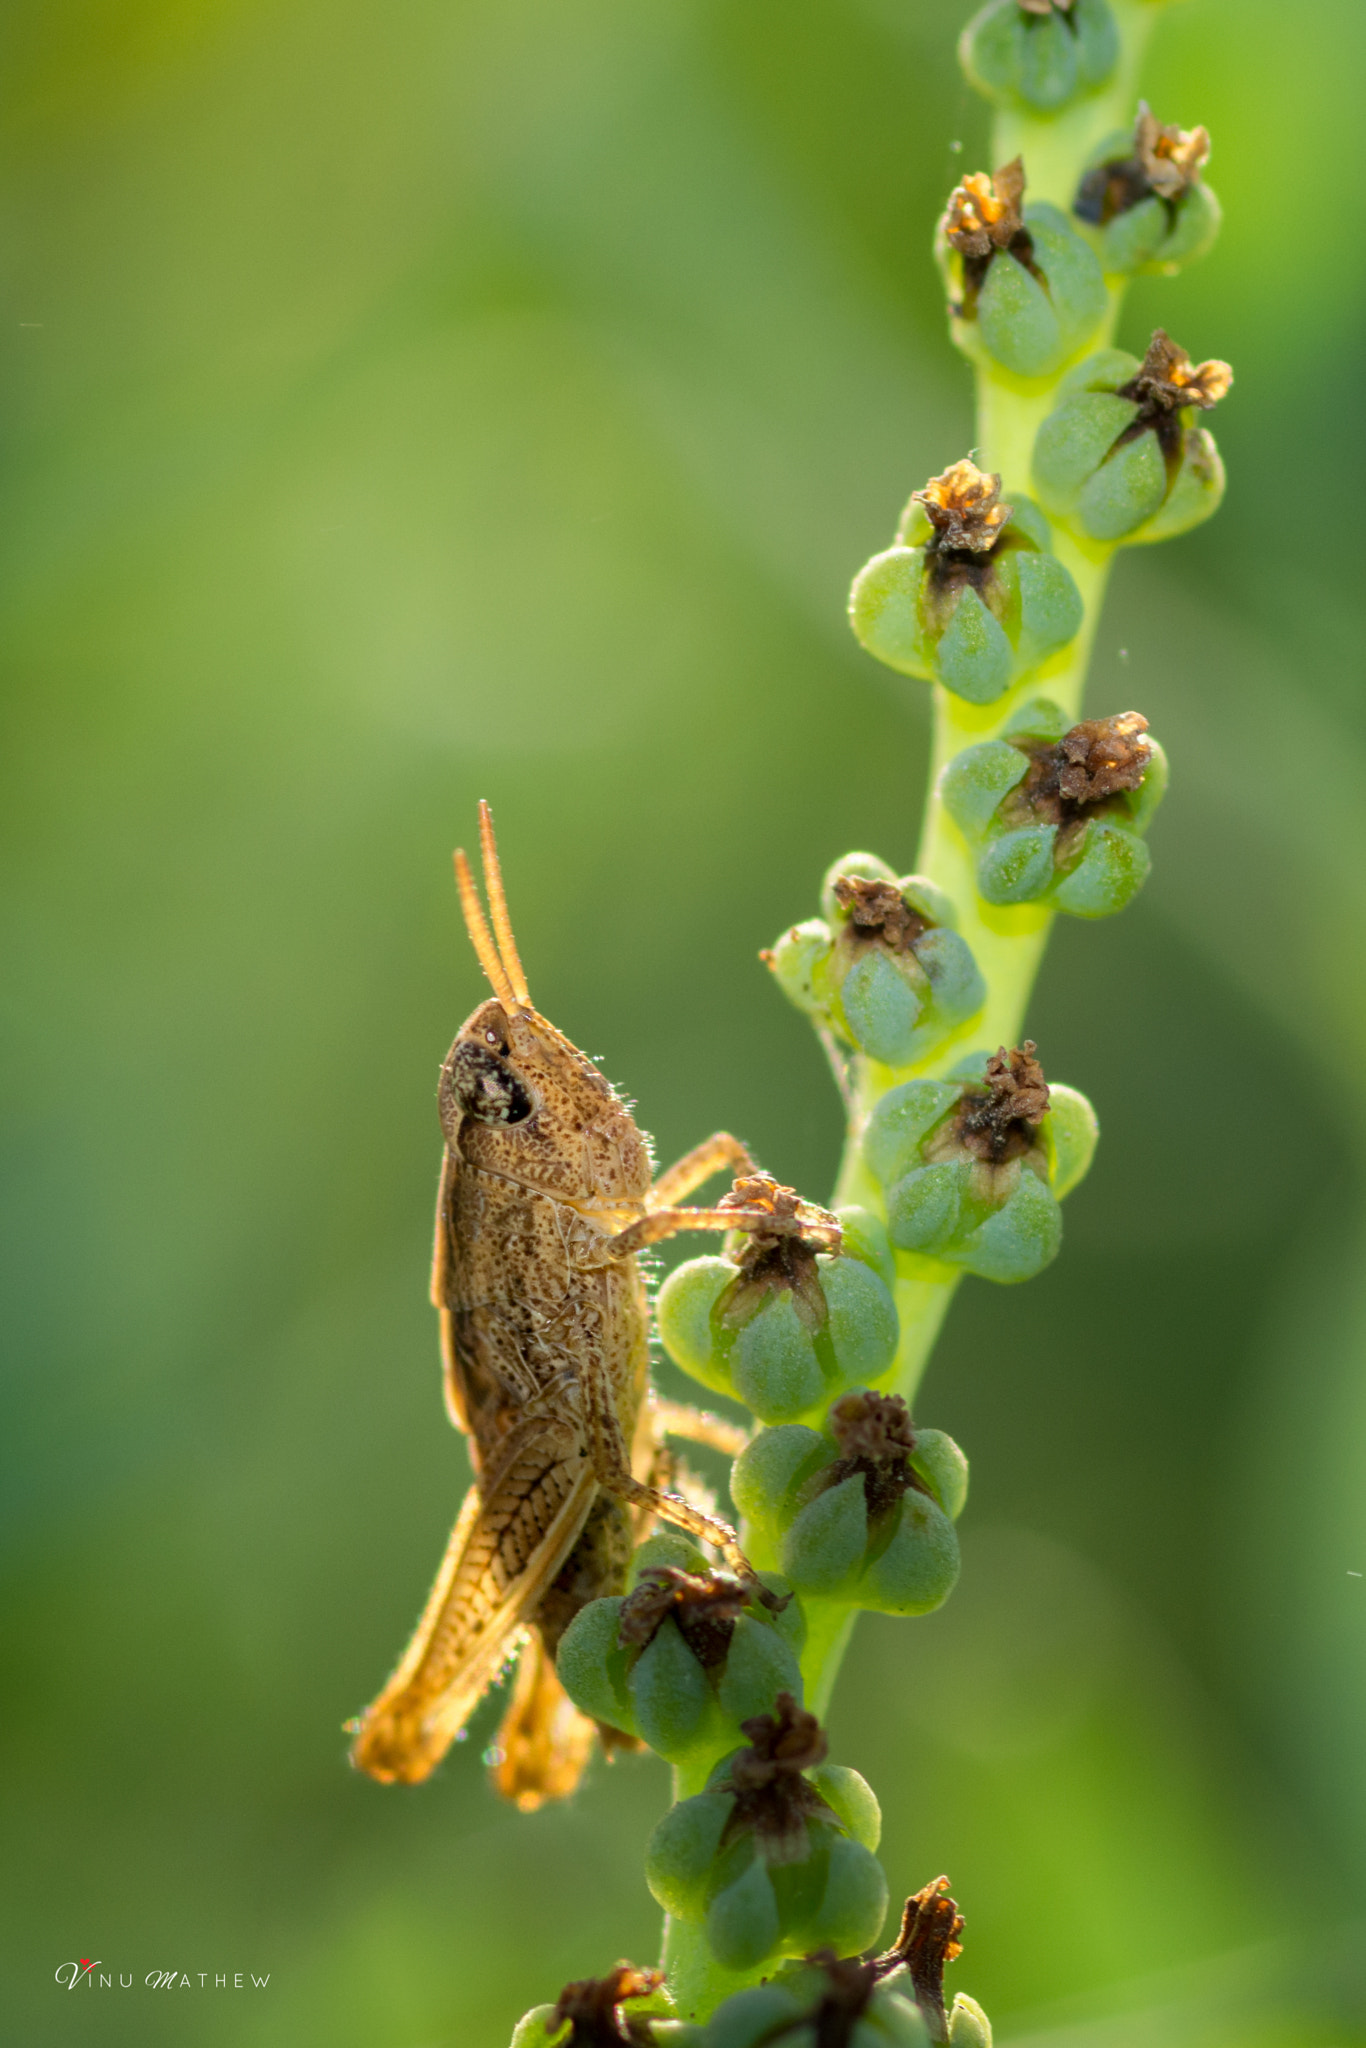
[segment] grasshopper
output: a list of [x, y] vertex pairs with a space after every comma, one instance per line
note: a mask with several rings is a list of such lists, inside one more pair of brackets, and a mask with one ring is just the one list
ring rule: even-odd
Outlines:
[[[554, 1677], [553, 1652], [567, 1624], [589, 1599], [622, 1589], [634, 1539], [657, 1517], [716, 1547], [733, 1571], [755, 1582], [732, 1527], [660, 1486], [670, 1471], [663, 1434], [690, 1434], [734, 1452], [747, 1440], [732, 1424], [651, 1400], [648, 1369], [649, 1309], [638, 1254], [681, 1231], [775, 1230], [771, 1206], [747, 1206], [744, 1181], [716, 1208], [681, 1206], [685, 1197], [722, 1169], [753, 1175], [748, 1150], [729, 1133], [716, 1133], [655, 1180], [649, 1142], [598, 1067], [532, 1006], [509, 917], [490, 812], [479, 805], [488, 919], [463, 850], [454, 859], [465, 926], [493, 993], [464, 1023], [441, 1069], [437, 1102], [445, 1143], [437, 1206], [432, 1298], [440, 1319], [449, 1419], [468, 1436], [475, 1473], [422, 1618], [392, 1678], [354, 1727], [353, 1762], [382, 1782], [419, 1783], [431, 1773], [519, 1643], [527, 1649], [500, 1737], [496, 1785], [524, 1808], [574, 1789], [594, 1730], [571, 1704]], [[789, 1226], [839, 1236], [835, 1220], [804, 1205]]]

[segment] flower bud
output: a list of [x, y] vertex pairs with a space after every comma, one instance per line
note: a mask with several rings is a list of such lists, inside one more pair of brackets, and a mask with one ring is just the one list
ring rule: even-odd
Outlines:
[[1018, 157], [994, 174], [972, 173], [953, 191], [937, 232], [936, 253], [946, 279], [953, 338], [970, 355], [982, 353], [1007, 370], [1029, 379], [1051, 375], [1084, 346], [1107, 313], [1108, 298], [1099, 260], [1059, 209], [1043, 201], [1022, 205], [1026, 181], [1023, 160]]
[[1143, 362], [1119, 350], [1102, 350], [1078, 366], [1061, 384], [1061, 403], [1041, 423], [1033, 450], [1033, 484], [1046, 508], [1096, 541], [1143, 543], [1174, 537], [1213, 515], [1222, 497], [1226, 478], [1212, 435], [1193, 424], [1195, 409], [1209, 410], [1227, 393], [1233, 379], [1229, 365], [1214, 359], [1197, 365], [1161, 329], [1155, 331]]
[[1118, 31], [1106, 0], [993, 0], [966, 25], [959, 43], [960, 60], [971, 83], [995, 103], [1033, 113], [1054, 113], [1076, 97], [1095, 91], [1107, 81], [1115, 68], [1120, 48]]
[[942, 1432], [914, 1430], [904, 1399], [865, 1391], [845, 1395], [833, 1404], [823, 1433], [797, 1424], [763, 1431], [740, 1456], [732, 1472], [732, 1495], [743, 1516], [774, 1546], [786, 1579], [804, 1595], [836, 1598], [863, 1609], [901, 1615], [925, 1613], [944, 1603], [959, 1574], [959, 1549], [952, 1521], [967, 1496], [967, 1460]]
[[881, 1821], [875, 1798], [857, 1773], [825, 1764], [826, 1739], [815, 1718], [782, 1692], [773, 1713], [750, 1718], [742, 1728], [750, 1743], [717, 1765], [703, 1793], [677, 1803], [656, 1827], [647, 1850], [646, 1873], [651, 1892], [667, 1912], [683, 1920], [704, 1923], [709, 1945], [723, 1968], [751, 1970], [771, 1955], [797, 1955], [828, 1947], [842, 1955], [863, 1948], [875, 1937], [886, 1911], [886, 1882], [874, 1855]]
[[742, 1722], [768, 1707], [780, 1691], [801, 1698], [802, 1682], [797, 1658], [805, 1630], [800, 1608], [776, 1577], [762, 1581], [777, 1598], [771, 1608], [732, 1575], [707, 1568], [697, 1554], [695, 1570], [664, 1563], [645, 1563], [628, 1595], [598, 1599], [582, 1609], [566, 1631], [559, 1648], [556, 1671], [581, 1713], [641, 1738], [672, 1763], [690, 1762], [733, 1745]]
[[891, 1244], [1002, 1283], [1031, 1278], [1055, 1258], [1061, 1242], [1060, 1198], [1084, 1176], [1094, 1149], [1096, 1126], [1091, 1106], [1077, 1092], [1047, 1085], [1032, 1043], [970, 1063], [954, 1079], [910, 1081], [881, 1097], [864, 1136], [864, 1160], [885, 1191]]
[[768, 1211], [768, 1225], [744, 1224], [744, 1242], [736, 1254], [688, 1261], [666, 1279], [656, 1303], [659, 1336], [674, 1363], [709, 1388], [739, 1400], [764, 1422], [788, 1421], [816, 1409], [848, 1385], [879, 1378], [892, 1364], [900, 1330], [889, 1288], [874, 1267], [842, 1252], [840, 1226], [833, 1216], [800, 1201], [765, 1174], [742, 1177], [721, 1206]]
[[1002, 906], [1035, 901], [1089, 919], [1121, 910], [1146, 880], [1151, 860], [1143, 838], [1167, 784], [1167, 761], [1162, 749], [1147, 736], [1147, 720], [1133, 711], [1064, 728], [1064, 715], [1044, 699], [1022, 708], [999, 738], [964, 750], [944, 769], [939, 788], [946, 808], [975, 852], [977, 889], [987, 902]]
[[[630, 2047], [644, 2037], [637, 2030], [641, 2013], [667, 2014], [672, 2011], [662, 1970], [642, 1969], [623, 1961], [602, 1979], [576, 1981], [565, 1986], [557, 2003], [535, 2007], [524, 2016], [514, 2031], [510, 2048], [571, 2048], [590, 2041], [594, 2048]], [[637, 2009], [628, 2022], [620, 2008], [627, 2000]]]
[[1112, 136], [1099, 146], [1082, 178], [1073, 207], [1074, 217], [1096, 230], [1102, 263], [1107, 274], [1130, 275], [1144, 271], [1174, 273], [1182, 264], [1205, 253], [1216, 238], [1222, 217], [1218, 200], [1200, 176], [1211, 151], [1208, 133], [1202, 126], [1190, 131], [1158, 123], [1145, 102], [1141, 104], [1132, 136]]
[[929, 2048], [929, 2037], [914, 2001], [878, 1976], [877, 1965], [856, 1957], [841, 1959], [828, 1949], [803, 1961], [784, 1963], [771, 1981], [728, 1998], [714, 2013], [699, 2048], [763, 2048], [781, 2042], [783, 2048]]
[[992, 703], [1025, 674], [1073, 638], [1083, 621], [1083, 601], [1069, 572], [1051, 551], [1048, 525], [1032, 502], [1021, 497], [1009, 505], [1000, 502], [1001, 479], [964, 459], [912, 495], [893, 547], [869, 561], [853, 583], [849, 605], [852, 628], [866, 650], [901, 673], [935, 679], [969, 703]]

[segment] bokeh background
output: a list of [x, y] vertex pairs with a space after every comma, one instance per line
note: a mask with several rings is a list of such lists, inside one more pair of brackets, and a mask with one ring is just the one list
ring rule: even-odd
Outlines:
[[[953, 175], [983, 160], [986, 118], [953, 67], [958, 0], [10, 0], [0, 30], [3, 150], [4, 1158], [5, 2039], [149, 2048], [500, 2048], [522, 2007], [657, 1941], [639, 1853], [667, 1786], [653, 1759], [601, 1768], [572, 1806], [523, 1819], [497, 1806], [478, 1767], [493, 1711], [424, 1791], [382, 1790], [347, 1770], [341, 1721], [375, 1692], [418, 1607], [465, 1481], [464, 1451], [442, 1420], [427, 1279], [438, 1059], [481, 987], [457, 920], [448, 853], [490, 797], [537, 999], [636, 1098], [665, 1158], [722, 1124], [814, 1196], [831, 1184], [840, 1120], [817, 1048], [754, 958], [851, 842], [911, 864], [926, 751], [925, 695], [862, 657], [841, 621], [845, 587], [913, 487], [970, 445], [969, 378], [946, 344], [928, 230]], [[955, 1976], [1028, 2048], [1345, 2048], [1366, 2033], [1366, 1013], [1366, 719], [1360, 675], [1364, 189], [1356, 144], [1366, 19], [1358, 0], [1197, 0], [1164, 12], [1149, 83], [1161, 117], [1210, 124], [1228, 228], [1210, 260], [1132, 296], [1126, 340], [1160, 322], [1239, 372], [1217, 426], [1233, 487], [1211, 528], [1118, 565], [1091, 704], [1145, 710], [1175, 761], [1147, 894], [1113, 924], [1059, 930], [1032, 1017], [1048, 1068], [1094, 1095], [1105, 1139], [1054, 1270], [1018, 1292], [967, 1283], [919, 1404], [973, 1456], [964, 1582], [938, 1618], [862, 1624], [833, 1709], [834, 1747], [880, 1790], [894, 1891], [948, 1870], [970, 1924]], [[90, 1955], [135, 1988], [59, 1992], [54, 1968]], [[195, 1988], [150, 1993], [143, 1973], [174, 1966]]]

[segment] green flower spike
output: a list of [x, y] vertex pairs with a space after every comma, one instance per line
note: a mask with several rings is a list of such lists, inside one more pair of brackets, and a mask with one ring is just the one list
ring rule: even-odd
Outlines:
[[1208, 410], [1224, 397], [1232, 383], [1232, 369], [1219, 359], [1193, 365], [1188, 354], [1158, 329], [1142, 362], [1120, 350], [1104, 350], [1082, 362], [1062, 383], [1059, 406], [1040, 425], [1033, 452], [1033, 481], [1046, 508], [1094, 540], [1135, 543], [1164, 540], [1198, 525], [1218, 508], [1225, 486], [1224, 469], [1212, 436], [1194, 425], [1195, 409]]
[[953, 1588], [959, 1572], [959, 1547], [952, 1523], [967, 1497], [967, 1461], [951, 1439], [939, 1431], [914, 1429], [904, 1399], [865, 1391], [847, 1394], [832, 1405], [824, 1433], [797, 1424], [764, 1431], [750, 1445], [734, 1466], [730, 1488], [738, 1509], [775, 1550], [787, 1580], [804, 1596], [835, 1598], [861, 1609], [901, 1615], [923, 1614], [941, 1605]]
[[617, 2048], [638, 2048], [651, 2040], [640, 2009], [627, 2020], [619, 2009], [624, 2003], [646, 2001], [650, 2012], [664, 2014], [670, 2012], [662, 1971], [641, 1969], [624, 1961], [602, 1979], [576, 1981], [565, 1986], [557, 2003], [535, 2007], [524, 2016], [514, 2031], [510, 2048]]
[[953, 338], [968, 355], [983, 355], [1007, 370], [1029, 379], [1052, 375], [1087, 342], [1106, 315], [1108, 298], [1099, 260], [1057, 207], [1041, 202], [1021, 207], [1026, 180], [1023, 160], [1018, 157], [991, 176], [971, 173], [953, 192], [937, 231], [936, 252], [947, 281]]
[[1142, 102], [1132, 136], [1109, 137], [1097, 150], [1080, 183], [1073, 207], [1075, 217], [1097, 231], [1102, 264], [1109, 274], [1128, 275], [1143, 271], [1173, 273], [1184, 263], [1206, 253], [1217, 236], [1222, 217], [1219, 201], [1200, 176], [1210, 153], [1210, 138], [1203, 126], [1190, 131], [1159, 123]]
[[839, 1958], [828, 1949], [803, 1961], [783, 1964], [769, 1983], [733, 1995], [720, 2006], [705, 2029], [698, 2029], [694, 2041], [683, 2035], [662, 2035], [657, 2039], [686, 2043], [686, 2048], [768, 2048], [769, 2043], [787, 2048], [928, 2048], [929, 2038], [922, 2016], [910, 1995], [880, 1978], [877, 1965], [857, 1958]]
[[842, 1224], [832, 1214], [804, 1203], [766, 1174], [740, 1177], [720, 1207], [768, 1211], [767, 1226], [746, 1225], [744, 1246], [734, 1255], [693, 1260], [674, 1270], [661, 1288], [656, 1307], [657, 1329], [670, 1358], [704, 1386], [739, 1400], [764, 1422], [786, 1422], [812, 1411], [849, 1386], [881, 1377], [892, 1364], [900, 1330], [888, 1282], [877, 1268], [886, 1258], [861, 1213], [848, 1253], [843, 1250]]
[[928, 1057], [954, 1030], [977, 1014], [986, 1000], [986, 987], [968, 946], [955, 929], [958, 914], [949, 897], [919, 876], [898, 877], [876, 856], [855, 853], [836, 863], [827, 873], [821, 894], [831, 922], [816, 919], [795, 927], [762, 956], [792, 1000], [839, 1040], [893, 1067], [910, 1067]]
[[871, 1965], [882, 1980], [899, 1988], [907, 1976], [930, 2042], [951, 2044], [951, 2048], [991, 2048], [992, 2033], [989, 2021], [975, 2001], [960, 1993], [946, 2012], [943, 1985], [944, 1966], [961, 1954], [964, 1921], [954, 1900], [947, 1895], [949, 1880], [942, 1875], [907, 1900], [897, 1941]]
[[970, 703], [992, 703], [1025, 674], [1074, 639], [1083, 619], [1083, 602], [1069, 571], [1050, 551], [1049, 525], [1030, 500], [1000, 503], [1001, 479], [963, 459], [911, 496], [893, 547], [870, 560], [853, 583], [849, 608], [853, 630], [867, 651], [902, 673], [934, 679]]
[[805, 1633], [800, 1607], [777, 1578], [765, 1579], [768, 1600], [726, 1573], [710, 1569], [683, 1539], [670, 1535], [653, 1538], [636, 1557], [636, 1587], [625, 1596], [593, 1600], [575, 1617], [560, 1644], [556, 1671], [576, 1707], [599, 1723], [640, 1738], [671, 1763], [695, 1763], [734, 1747], [743, 1721], [766, 1708], [781, 1689], [800, 1699], [803, 1685], [797, 1660]]
[[884, 1094], [870, 1118], [864, 1141], [865, 1161], [885, 1190], [891, 1244], [1002, 1283], [1029, 1279], [1054, 1259], [1061, 1243], [1060, 1199], [1084, 1176], [1094, 1151], [1097, 1124], [1088, 1101], [1074, 1090], [1047, 1085], [1031, 1040], [1020, 1048], [975, 1061], [955, 1079], [910, 1081]]
[[959, 45], [960, 60], [971, 83], [994, 103], [1036, 115], [1057, 112], [1076, 97], [1096, 91], [1109, 80], [1117, 63], [1120, 46], [1118, 30], [1106, 0], [992, 0], [964, 28]]
[[976, 884], [984, 900], [999, 907], [1037, 901], [1081, 917], [1094, 918], [1121, 910], [1146, 880], [1151, 858], [1143, 838], [1167, 784], [1167, 763], [1162, 749], [1147, 736], [1147, 721], [1135, 711], [1081, 722], [1064, 731], [1065, 715], [1043, 699], [1023, 708], [1001, 737], [964, 750], [944, 769], [939, 790], [946, 808], [976, 853]]
[[647, 1848], [646, 1873], [651, 1892], [668, 1913], [683, 1921], [703, 1924], [709, 1948], [724, 1969], [752, 1970], [771, 1956], [807, 1954], [826, 1947], [843, 1956], [866, 1947], [878, 1934], [887, 1906], [886, 1881], [874, 1854], [880, 1832], [880, 1813], [872, 1791], [856, 1772], [825, 1763], [827, 1741], [816, 1719], [783, 1692], [773, 1713], [753, 1717], [743, 1725], [750, 1743], [717, 1766], [703, 1792], [676, 1804], [658, 1824]]

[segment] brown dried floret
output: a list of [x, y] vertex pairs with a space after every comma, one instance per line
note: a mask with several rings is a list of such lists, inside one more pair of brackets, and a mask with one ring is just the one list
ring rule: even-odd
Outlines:
[[993, 547], [1014, 508], [999, 501], [1003, 481], [999, 474], [982, 472], [970, 459], [962, 459], [912, 494], [912, 501], [922, 505], [936, 532], [930, 546], [939, 549], [965, 549], [980, 553]]
[[832, 1810], [802, 1774], [825, 1759], [829, 1745], [816, 1717], [800, 1707], [789, 1692], [778, 1693], [774, 1713], [752, 1717], [740, 1724], [751, 1745], [735, 1754], [728, 1775], [712, 1788], [732, 1795], [736, 1803], [722, 1836], [723, 1844], [746, 1832], [752, 1832], [768, 1862], [800, 1862], [809, 1851], [807, 1823], [813, 1817], [833, 1818]]
[[949, 1879], [941, 1875], [906, 1901], [901, 1928], [895, 1943], [872, 1964], [880, 1979], [904, 1967], [910, 1975], [915, 1997], [932, 2042], [943, 2043], [949, 2038], [943, 1990], [944, 1965], [961, 1955], [964, 1920], [948, 1891]]
[[671, 1617], [703, 1668], [713, 1668], [726, 1660], [736, 1623], [750, 1597], [745, 1587], [732, 1575], [717, 1571], [695, 1574], [671, 1567], [654, 1567], [642, 1572], [638, 1585], [624, 1600], [619, 1617], [619, 1641], [644, 1649], [666, 1619]]
[[719, 1208], [763, 1213], [764, 1222], [746, 1221], [742, 1226], [751, 1240], [745, 1251], [763, 1250], [786, 1239], [809, 1236], [820, 1241], [822, 1249], [838, 1250], [841, 1239], [840, 1224], [831, 1213], [798, 1197], [793, 1188], [779, 1184], [773, 1176], [763, 1171], [737, 1176], [731, 1188], [718, 1204]]
[[840, 1958], [828, 1947], [806, 1958], [807, 1964], [822, 1969], [826, 1980], [819, 1999], [797, 2025], [808, 2029], [812, 2048], [851, 2048], [857, 2023], [866, 2011], [879, 1981], [877, 1964], [857, 1958]]
[[1141, 785], [1151, 759], [1151, 744], [1146, 737], [1148, 722], [1140, 713], [1131, 711], [1104, 719], [1080, 721], [1058, 742], [1058, 789], [1065, 802], [1074, 806], [1093, 805], [1120, 792], [1135, 790]]
[[1037, 1058], [1035, 1041], [1029, 1040], [1009, 1053], [1003, 1045], [987, 1062], [985, 1088], [966, 1091], [955, 1123], [959, 1143], [985, 1163], [999, 1165], [1032, 1149], [1037, 1139], [1037, 1128], [1050, 1106], [1049, 1089]]
[[1128, 432], [1132, 433], [1144, 420], [1192, 406], [1208, 411], [1226, 395], [1234, 379], [1229, 364], [1215, 358], [1194, 366], [1188, 352], [1174, 343], [1163, 329], [1154, 331], [1143, 361], [1136, 375], [1118, 390], [1117, 395], [1135, 401], [1143, 410]]
[[718, 1321], [728, 1327], [744, 1327], [769, 1293], [790, 1288], [797, 1313], [810, 1330], [824, 1330], [828, 1320], [827, 1306], [819, 1282], [818, 1253], [838, 1253], [843, 1242], [839, 1221], [827, 1211], [800, 1199], [792, 1188], [780, 1185], [770, 1174], [756, 1173], [737, 1177], [730, 1192], [718, 1203], [719, 1208], [763, 1213], [764, 1223], [743, 1222], [746, 1240], [737, 1255], [738, 1277], [720, 1298], [715, 1313]]
[[1174, 202], [1197, 180], [1210, 155], [1211, 144], [1208, 132], [1202, 125], [1190, 131], [1158, 122], [1146, 102], [1141, 101], [1134, 133], [1134, 155], [1152, 192], [1162, 199]]
[[563, 1988], [548, 2025], [551, 2033], [568, 2022], [572, 2030], [560, 2048], [641, 2048], [651, 2040], [648, 2022], [642, 2015], [631, 2019], [618, 2011], [622, 2001], [648, 1997], [665, 1983], [663, 1970], [641, 1969], [623, 1960], [602, 1979], [574, 1981]]
[[844, 1395], [832, 1405], [827, 1419], [843, 1458], [851, 1462], [906, 1457], [915, 1449], [915, 1438], [908, 1406], [903, 1397], [864, 1390]]
[[1038, 821], [1059, 825], [1080, 823], [1123, 793], [1139, 789], [1151, 763], [1153, 749], [1147, 738], [1148, 722], [1140, 713], [1130, 711], [1102, 719], [1080, 721], [1057, 742], [1031, 748], [1029, 771], [1019, 787], [1019, 808]]
[[902, 1397], [865, 1390], [845, 1394], [832, 1405], [827, 1420], [841, 1455], [817, 1474], [813, 1493], [824, 1491], [855, 1475], [862, 1476], [869, 1521], [875, 1524], [891, 1511], [909, 1488], [927, 1492], [909, 1463], [916, 1441], [908, 1405]]
[[850, 932], [854, 938], [882, 942], [891, 952], [903, 954], [910, 950], [914, 942], [932, 927], [932, 921], [906, 902], [895, 884], [882, 880], [840, 875], [833, 882], [833, 895], [848, 915]]
[[1154, 195], [1173, 207], [1197, 181], [1210, 153], [1210, 138], [1203, 126], [1189, 131], [1157, 122], [1146, 103], [1140, 103], [1131, 156], [1109, 159], [1088, 169], [1080, 183], [1074, 209], [1080, 219], [1101, 227]]
[[952, 192], [941, 225], [948, 243], [967, 258], [986, 259], [996, 251], [1006, 249], [1024, 232], [1021, 205], [1026, 182], [1023, 159], [1018, 156], [991, 176], [984, 173], [969, 174]]

